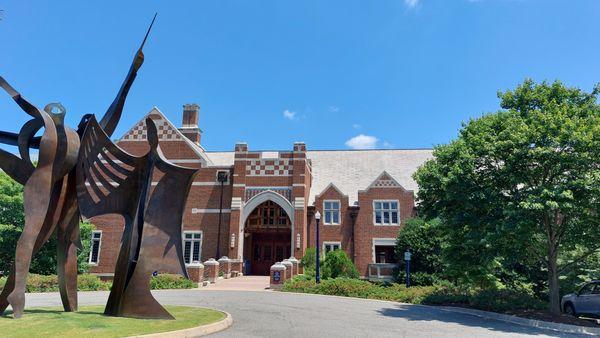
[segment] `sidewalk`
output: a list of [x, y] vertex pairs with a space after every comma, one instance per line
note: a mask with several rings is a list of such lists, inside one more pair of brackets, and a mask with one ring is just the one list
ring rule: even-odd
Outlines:
[[227, 279], [219, 279], [216, 284], [211, 284], [208, 286], [200, 288], [200, 290], [228, 291], [269, 291], [269, 276], [244, 276], [242, 277], [238, 277]]

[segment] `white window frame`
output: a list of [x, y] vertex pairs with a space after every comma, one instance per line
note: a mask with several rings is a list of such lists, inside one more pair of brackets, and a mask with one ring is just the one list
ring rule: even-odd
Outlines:
[[395, 247], [396, 245], [396, 238], [373, 238], [372, 241], [372, 263], [376, 263], [376, 256], [375, 247], [378, 246], [390, 246]]
[[[99, 263], [102, 244], [102, 230], [93, 230], [92, 233], [91, 240], [90, 251], [88, 259], [88, 264], [93, 266], [97, 266]], [[97, 260], [96, 262], [92, 262], [93, 247], [94, 243], [97, 240], [93, 237], [95, 233], [99, 233], [101, 238], [97, 239], [98, 243], [98, 249]]]
[[[341, 223], [341, 204], [340, 200], [324, 200], [323, 203], [323, 224], [326, 225], [340, 225]], [[325, 203], [337, 203], [338, 207], [338, 209], [326, 209], [325, 207]], [[332, 216], [331, 218], [332, 222], [327, 223], [326, 220], [327, 219], [326, 214], [330, 211]], [[337, 210], [338, 218], [338, 222], [333, 222], [333, 213], [336, 212]]]
[[329, 245], [335, 245], [339, 246], [339, 249], [337, 250], [342, 250], [342, 247], [341, 242], [337, 241], [324, 241], [322, 244], [322, 251], [323, 255], [326, 255], [326, 247]]
[[[399, 200], [373, 200], [372, 204], [373, 212], [373, 224], [376, 226], [399, 226], [400, 224], [400, 205]], [[397, 222], [392, 222], [392, 214], [390, 213], [394, 211], [394, 209], [376, 209], [376, 203], [396, 203], [397, 209], [395, 209], [395, 210], [397, 214]], [[390, 212], [389, 223], [383, 223], [384, 220], [383, 213], [381, 219], [382, 223], [377, 223], [376, 218], [376, 214], [378, 210], [383, 212], [384, 211], [388, 211]]]
[[[198, 266], [203, 263], [202, 262], [202, 246], [204, 237], [203, 235], [203, 231], [182, 231], [182, 249], [184, 257], [184, 263], [185, 261], [185, 245], [186, 241], [191, 241], [192, 243], [190, 247], [190, 263], [185, 263], [185, 266]], [[196, 262], [193, 261], [194, 252], [193, 243], [195, 241], [197, 241], [197, 239], [186, 239], [185, 236], [187, 234], [200, 234], [200, 238], [199, 240], [200, 244], [199, 246], [198, 261]]]

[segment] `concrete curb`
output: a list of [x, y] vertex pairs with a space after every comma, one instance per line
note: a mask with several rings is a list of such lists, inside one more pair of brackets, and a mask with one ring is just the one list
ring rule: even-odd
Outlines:
[[558, 323], [544, 321], [497, 313], [479, 310], [456, 307], [442, 306], [436, 306], [438, 309], [449, 312], [466, 314], [488, 319], [492, 319], [536, 328], [545, 329], [556, 331], [563, 333], [570, 333], [592, 335], [600, 335], [600, 328], [589, 327]]
[[221, 311], [227, 316], [223, 320], [213, 323], [196, 327], [174, 331], [165, 332], [136, 336], [132, 336], [129, 338], [164, 338], [168, 337], [183, 338], [199, 337], [215, 333], [224, 330], [228, 328], [233, 324], [233, 320], [231, 315], [227, 312]]

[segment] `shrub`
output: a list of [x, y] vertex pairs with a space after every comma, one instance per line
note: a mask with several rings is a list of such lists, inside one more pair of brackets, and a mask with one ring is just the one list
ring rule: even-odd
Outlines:
[[112, 283], [108, 282], [102, 281], [98, 276], [89, 274], [82, 274], [78, 276], [78, 291], [106, 291], [111, 289]]
[[150, 283], [150, 288], [154, 290], [161, 289], [189, 289], [197, 287], [196, 283], [191, 280], [187, 279], [180, 275], [170, 274], [160, 274], [151, 278]]
[[395, 283], [385, 284], [376, 284], [362, 280], [346, 278], [339, 278], [323, 280], [320, 284], [316, 284], [314, 280], [302, 276], [298, 276], [290, 280], [286, 281], [283, 287], [282, 291], [342, 296], [394, 301], [406, 303], [438, 305], [461, 305], [488, 311], [503, 312], [508, 312], [512, 310], [533, 309], [544, 309], [547, 305], [534, 297], [532, 293], [506, 289], [502, 290], [471, 290], [461, 289], [447, 282], [429, 286], [414, 286], [406, 289], [405, 285]]
[[340, 277], [353, 278], [358, 278], [359, 276], [358, 270], [356, 268], [353, 263], [349, 258], [344, 251], [340, 250], [334, 250], [327, 253], [323, 263], [322, 273], [324, 278], [336, 278]]
[[307, 270], [311, 270], [313, 271], [315, 270], [316, 260], [316, 249], [314, 248], [307, 248], [304, 255], [301, 259], [301, 263], [304, 268], [305, 274]]
[[47, 275], [29, 274], [26, 285], [26, 292], [54, 292], [58, 291], [58, 279], [56, 275]]

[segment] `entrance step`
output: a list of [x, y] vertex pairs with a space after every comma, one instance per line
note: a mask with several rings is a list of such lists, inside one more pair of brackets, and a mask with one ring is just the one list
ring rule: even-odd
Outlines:
[[235, 291], [265, 291], [269, 290], [270, 285], [270, 281], [269, 276], [244, 276], [228, 279], [220, 279], [214, 284], [210, 284], [209, 286], [201, 288], [201, 290]]

